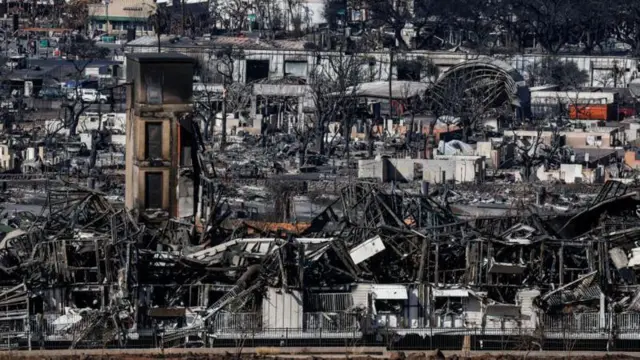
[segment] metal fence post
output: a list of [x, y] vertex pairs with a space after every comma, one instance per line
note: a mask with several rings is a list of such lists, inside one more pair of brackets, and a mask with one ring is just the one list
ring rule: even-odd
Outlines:
[[31, 331], [31, 317], [27, 317], [27, 323], [26, 321], [27, 329], [27, 334], [28, 346], [28, 350], [30, 351], [32, 350], [32, 346]]
[[477, 345], [476, 347], [477, 339], [477, 326], [474, 326], [474, 331], [473, 329], [474, 334], [472, 339], [471, 340], [471, 344], [470, 349], [473, 351], [477, 350]]

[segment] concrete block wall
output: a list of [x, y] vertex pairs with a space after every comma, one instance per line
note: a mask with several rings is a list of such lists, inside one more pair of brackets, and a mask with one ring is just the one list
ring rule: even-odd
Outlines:
[[582, 174], [583, 166], [580, 164], [560, 164], [560, 178], [565, 181], [565, 183], [571, 184], [581, 180], [583, 176]]
[[454, 161], [444, 160], [430, 160], [423, 168], [423, 180], [432, 183], [442, 183], [446, 181], [450, 181], [455, 180], [456, 163]]
[[445, 181], [468, 182], [473, 182], [482, 177], [485, 168], [484, 163], [484, 157], [468, 156], [463, 158], [423, 159], [391, 159], [369, 160], [360, 160], [358, 163], [358, 178], [375, 178], [384, 182], [394, 181], [399, 182], [408, 182], [419, 180], [415, 178], [416, 169], [422, 168], [422, 180], [432, 183], [441, 183]]
[[382, 160], [358, 160], [358, 178], [375, 178], [381, 181], [386, 181], [386, 175], [385, 177], [386, 169], [386, 161]]
[[414, 159], [387, 159], [388, 162], [387, 167], [387, 177], [386, 181], [410, 182], [414, 180], [414, 167], [416, 163], [422, 163], [424, 169], [424, 164], [426, 160]]

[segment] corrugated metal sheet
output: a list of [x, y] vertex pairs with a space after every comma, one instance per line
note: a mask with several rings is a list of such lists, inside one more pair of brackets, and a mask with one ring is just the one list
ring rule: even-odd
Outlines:
[[370, 258], [386, 249], [384, 244], [379, 236], [374, 236], [376, 237], [367, 240], [357, 246], [350, 251], [350, 255], [354, 263], [358, 264]]
[[353, 298], [351, 293], [313, 293], [305, 295], [305, 310], [313, 312], [340, 311], [348, 310], [353, 307]]
[[323, 312], [312, 312], [310, 313], [304, 313], [304, 320], [306, 331], [320, 329], [324, 331], [331, 331], [335, 332], [354, 331], [358, 326], [357, 317], [353, 314], [342, 312], [329, 313]]
[[377, 300], [407, 300], [408, 296], [407, 289], [405, 285], [386, 284], [377, 284], [372, 286], [372, 292]]
[[303, 304], [301, 292], [297, 291], [286, 292], [275, 288], [268, 288], [267, 294], [263, 299], [262, 305], [263, 327], [267, 328], [278, 329], [288, 328], [290, 329], [303, 327]]
[[215, 316], [212, 324], [214, 331], [223, 333], [226, 332], [239, 332], [237, 331], [248, 332], [259, 331], [262, 327], [262, 315], [259, 313], [238, 313], [218, 312]]
[[520, 304], [522, 313], [527, 315], [534, 316], [536, 312], [533, 305], [533, 300], [540, 295], [540, 291], [533, 289], [531, 290], [522, 290], [518, 292], [516, 296], [518, 304]]
[[354, 287], [351, 293], [354, 307], [363, 308], [367, 308], [369, 304], [369, 294], [371, 291], [372, 284], [359, 284]]
[[505, 316], [510, 317], [519, 317], [520, 313], [520, 306], [508, 304], [491, 304], [486, 306], [486, 315], [489, 316], [501, 317]]
[[469, 297], [469, 290], [465, 289], [433, 289], [432, 293], [434, 297]]
[[602, 293], [600, 287], [596, 285], [595, 286], [585, 287], [579, 287], [572, 291], [565, 290], [557, 293], [553, 294], [547, 298], [547, 303], [550, 305], [559, 305], [569, 303], [586, 301], [599, 299]]
[[490, 273], [509, 274], [522, 274], [526, 268], [523, 264], [499, 262], [497, 262], [491, 258], [489, 271]]

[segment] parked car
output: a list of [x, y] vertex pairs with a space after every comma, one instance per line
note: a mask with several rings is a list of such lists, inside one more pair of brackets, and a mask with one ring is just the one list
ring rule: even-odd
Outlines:
[[[20, 106], [20, 102], [12, 100], [4, 100], [0, 102], [0, 109], [4, 110], [8, 110], [10, 112], [15, 112], [19, 110]], [[26, 102], [22, 102], [22, 109], [27, 111], [34, 110], [36, 110], [33, 108], [29, 108]]]
[[105, 94], [100, 93], [97, 89], [90, 89], [82, 88], [80, 89], [69, 89], [66, 94], [67, 100], [75, 100], [79, 95], [83, 102], [96, 103], [98, 102], [103, 103], [107, 103], [109, 100], [109, 96]]
[[56, 88], [43, 88], [37, 94], [38, 98], [45, 99], [59, 99], [65, 96], [64, 95], [64, 94], [60, 89]]
[[65, 94], [66, 92], [66, 98], [69, 100], [75, 100], [77, 96], [75, 95], [80, 94], [81, 90], [82, 89], [76, 89], [70, 88], [72, 89], [66, 89]]
[[103, 94], [98, 91], [94, 89], [82, 89], [81, 96], [83, 101], [86, 102], [97, 103], [95, 102], [105, 103], [109, 101], [109, 99], [108, 95]]

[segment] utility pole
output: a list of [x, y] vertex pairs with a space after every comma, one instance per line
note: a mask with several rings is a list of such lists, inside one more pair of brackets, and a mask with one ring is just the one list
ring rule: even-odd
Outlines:
[[[392, 118], [394, 114], [393, 113], [392, 98], [393, 100], [392, 87], [393, 68], [394, 58], [394, 51], [393, 46], [390, 46], [389, 55], [389, 68], [388, 87], [389, 95], [388, 93], [389, 109], [389, 117]], [[383, 125], [386, 126], [386, 124]]]
[[31, 25], [36, 28], [37, 7], [37, 0], [33, 0], [32, 2], [31, 15]]
[[222, 119], [221, 117], [222, 130], [220, 148], [222, 151], [226, 145], [227, 125], [227, 91], [228, 87], [227, 82], [228, 82], [226, 76], [223, 81], [224, 82], [222, 98], [222, 113], [221, 111]]
[[182, 19], [181, 26], [182, 30], [181, 35], [184, 36], [185, 36], [185, 0], [182, 0], [181, 5]]
[[105, 8], [106, 22], [105, 27], [107, 36], [108, 34], [109, 36], [109, 29], [110, 25], [109, 18], [109, 6], [110, 0], [104, 0], [105, 4]]
[[97, 153], [97, 148], [98, 142], [96, 138], [101, 135], [103, 118], [102, 113], [102, 102], [100, 98], [102, 94], [101, 89], [98, 89], [97, 95], [98, 115], [98, 127], [97, 132], [92, 132], [91, 141], [91, 153], [89, 165], [89, 170], [93, 169], [96, 165]]

